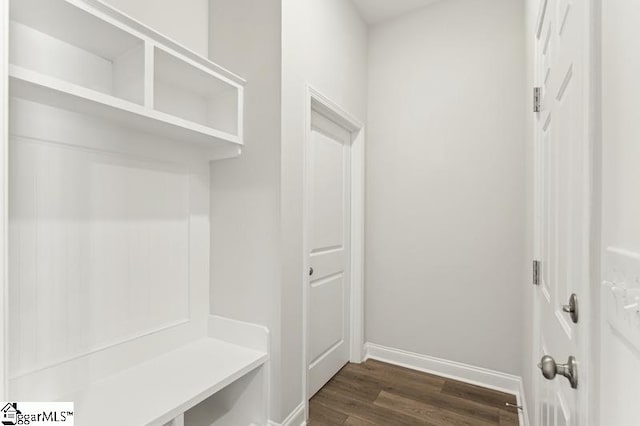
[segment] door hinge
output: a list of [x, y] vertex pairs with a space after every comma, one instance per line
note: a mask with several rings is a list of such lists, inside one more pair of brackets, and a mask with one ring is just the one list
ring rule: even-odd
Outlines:
[[536, 112], [541, 112], [542, 108], [541, 109], [542, 97], [542, 88], [540, 87], [534, 87], [533, 92], [533, 111]]
[[540, 274], [541, 262], [537, 260], [533, 260], [533, 284], [536, 285], [540, 285]]

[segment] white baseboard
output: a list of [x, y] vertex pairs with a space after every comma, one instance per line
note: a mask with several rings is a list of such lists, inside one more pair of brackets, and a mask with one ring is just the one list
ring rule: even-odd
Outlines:
[[524, 408], [520, 412], [520, 426], [528, 426], [527, 412], [522, 381], [521, 377], [488, 369], [410, 352], [371, 343], [365, 343], [365, 359], [373, 359], [408, 368], [492, 389], [516, 395], [518, 403]]
[[306, 426], [305, 411], [305, 405], [303, 401], [302, 403], [293, 410], [282, 423], [277, 423], [273, 421], [268, 421], [268, 426]]

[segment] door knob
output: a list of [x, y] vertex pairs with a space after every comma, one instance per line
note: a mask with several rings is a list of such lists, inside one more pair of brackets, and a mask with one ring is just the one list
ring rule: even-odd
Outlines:
[[548, 380], [552, 380], [559, 374], [567, 378], [570, 383], [572, 388], [575, 389], [578, 387], [578, 381], [577, 362], [574, 356], [570, 356], [566, 364], [556, 364], [555, 360], [550, 355], [545, 355], [541, 360], [538, 366], [541, 370], [544, 377]]
[[309, 276], [312, 276], [314, 274], [314, 270], [313, 267], [310, 267], [309, 272]]
[[572, 294], [570, 297], [569, 304], [567, 305], [563, 305], [562, 308], [565, 313], [569, 313], [571, 319], [573, 323], [578, 323], [579, 318], [578, 303], [578, 298], [576, 294]]

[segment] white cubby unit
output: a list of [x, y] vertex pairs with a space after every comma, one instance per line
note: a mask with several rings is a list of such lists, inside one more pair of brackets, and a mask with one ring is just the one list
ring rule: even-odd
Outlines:
[[3, 353], [1, 390], [5, 401], [72, 401], [77, 426], [121, 425], [126, 426], [227, 426], [267, 424], [269, 401], [269, 331], [264, 327], [211, 314], [210, 251], [210, 168], [219, 160], [240, 156], [243, 145], [243, 102], [245, 81], [240, 77], [98, 0], [10, 0], [8, 9], [0, 9], [0, 63], [2, 105], [0, 120], [2, 156], [8, 166], [1, 177], [8, 191], [1, 215], [6, 222], [8, 255], [2, 255], [4, 307], [0, 332]]
[[210, 160], [230, 158], [240, 155], [243, 142], [243, 90], [245, 82], [242, 78], [177, 44], [99, 1], [71, 0], [11, 0], [10, 17], [10, 90], [11, 96], [75, 112], [88, 113], [143, 132], [173, 139], [177, 142], [198, 144], [205, 149]]

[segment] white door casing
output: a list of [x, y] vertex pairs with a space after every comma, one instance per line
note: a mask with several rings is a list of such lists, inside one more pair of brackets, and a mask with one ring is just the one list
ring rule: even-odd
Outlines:
[[349, 361], [350, 312], [349, 308], [350, 286], [350, 151], [351, 133], [314, 110], [311, 119], [311, 136], [309, 140], [309, 163], [308, 196], [309, 202], [308, 219], [309, 256], [308, 307], [308, 330], [309, 334], [308, 359], [309, 376], [308, 395], [314, 394]]
[[[589, 347], [591, 330], [590, 293], [591, 166], [590, 97], [590, 50], [589, 7], [588, 2], [576, 0], [542, 0], [536, 34], [536, 84], [542, 91], [541, 111], [536, 113], [535, 130], [536, 215], [535, 246], [536, 257], [541, 262], [539, 287], [535, 299], [535, 358], [539, 359], [544, 355], [551, 355], [558, 364], [565, 364], [571, 355], [578, 361], [578, 388], [573, 390], [567, 379], [559, 375], [552, 381], [545, 380], [540, 371], [535, 372], [535, 424], [541, 426], [589, 426], [589, 410], [590, 364]], [[575, 324], [563, 309], [574, 292], [578, 297], [579, 322]]]

